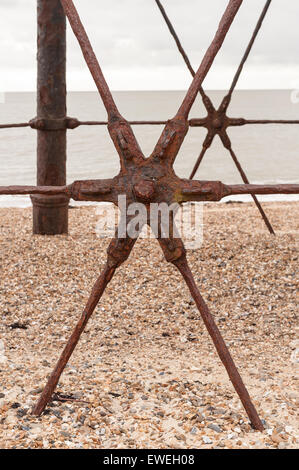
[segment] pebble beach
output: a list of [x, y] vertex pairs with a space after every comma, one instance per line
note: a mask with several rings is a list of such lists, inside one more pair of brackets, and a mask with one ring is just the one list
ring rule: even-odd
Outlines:
[[54, 399], [40, 418], [29, 414], [81, 314], [93, 284], [105, 262], [109, 239], [101, 239], [96, 236], [97, 213], [95, 207], [75, 207], [70, 210], [69, 236], [31, 236], [32, 218], [31, 209], [0, 208], [0, 260], [1, 268], [0, 303], [0, 448], [108, 448], [166, 448], [285, 449], [298, 448], [298, 379], [299, 349], [297, 313], [298, 305], [298, 258], [299, 202], [266, 202], [264, 207], [276, 231], [275, 238], [269, 234], [253, 203], [204, 204], [204, 226], [202, 247], [188, 251], [188, 259], [198, 285], [224, 337], [254, 403], [265, 425], [265, 432], [252, 430], [246, 414], [231, 384], [187, 288], [175, 269], [164, 260], [156, 240], [138, 240], [130, 258], [118, 271], [105, 292], [61, 378]]

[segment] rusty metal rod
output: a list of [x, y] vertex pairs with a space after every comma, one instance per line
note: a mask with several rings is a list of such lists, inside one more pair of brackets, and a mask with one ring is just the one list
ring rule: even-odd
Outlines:
[[[162, 4], [160, 0], [155, 0], [156, 3], [163, 17], [170, 32], [170, 33], [174, 39], [178, 49], [181, 54], [186, 65], [192, 76], [193, 77], [194, 77], [196, 73], [192, 66], [190, 61], [186, 53], [176, 32], [167, 14], [165, 9]], [[203, 86], [200, 86], [199, 91], [202, 97], [206, 95], [202, 87]]]
[[60, 0], [70, 23], [72, 29], [79, 43], [84, 57], [101, 97], [107, 112], [109, 118], [113, 116], [119, 116], [120, 114], [117, 107], [106, 81], [87, 34], [72, 0]]
[[[233, 21], [243, 1], [244, 0], [230, 0], [221, 20], [215, 36], [203, 59], [181, 104], [174, 118], [168, 121], [150, 157], [151, 162], [160, 160], [164, 160], [169, 166], [173, 166], [179, 151], [188, 131], [188, 117], [191, 108], [199, 91], [199, 89], [209, 70], [223, 43]], [[207, 98], [205, 101], [209, 102], [209, 98], [205, 95], [203, 99]]]
[[[299, 124], [299, 120], [268, 120], [256, 119], [258, 120], [240, 118], [232, 125], [237, 126], [250, 125], [263, 124]], [[80, 126], [107, 126], [109, 121], [82, 121], [72, 118], [71, 125], [66, 127], [69, 129], [74, 129]], [[127, 122], [131, 125], [163, 125], [167, 124], [167, 121], [163, 120], [136, 120]], [[28, 123], [16, 123], [0, 124], [0, 129], [19, 128], [32, 127], [32, 125], [29, 121]], [[193, 119], [195, 118], [189, 120], [189, 127], [206, 127], [206, 121], [204, 118], [200, 119]]]
[[57, 385], [61, 375], [67, 364], [86, 326], [100, 299], [104, 292], [106, 287], [114, 275], [116, 268], [106, 265], [102, 273], [95, 283], [85, 308], [74, 330], [61, 355], [38, 401], [32, 409], [32, 414], [39, 416], [44, 410], [47, 404], [50, 400]]
[[232, 94], [236, 86], [242, 72], [244, 66], [246, 62], [254, 44], [262, 25], [269, 8], [271, 4], [272, 0], [267, 0], [253, 33], [253, 34], [248, 45], [237, 70], [228, 93], [223, 100], [227, 100], [225, 106], [225, 111], [228, 108]]
[[199, 156], [190, 175], [189, 179], [193, 179], [203, 159], [205, 154], [209, 147], [203, 146]]
[[[275, 232], [265, 212], [257, 198], [255, 194], [252, 194], [252, 198], [260, 213], [269, 231], [272, 235], [275, 235]], [[235, 153], [231, 147], [228, 150], [240, 174], [242, 179], [245, 184], [250, 184], [248, 179]]]
[[[229, 126], [240, 126], [256, 124], [299, 124], [299, 120], [282, 120], [256, 119], [234, 118], [228, 118], [229, 120]], [[189, 126], [192, 127], [208, 127], [207, 118], [193, 118], [189, 120]]]
[[244, 121], [241, 125], [261, 124], [299, 124], [299, 120], [260, 120], [262, 119], [255, 120], [251, 119], [251, 120], [246, 119], [242, 120]]
[[63, 6], [72, 28], [81, 48], [84, 58], [94, 80], [106, 109], [108, 116], [108, 129], [110, 136], [119, 155], [120, 161], [121, 172], [126, 171], [135, 164], [139, 162], [143, 162], [145, 158], [129, 123], [123, 118], [118, 109], [103, 74], [86, 32], [75, 7], [72, 0], [61, 0]]
[[[66, 117], [66, 18], [60, 0], [37, 0], [37, 24], [38, 28], [37, 45], [37, 122], [63, 122]], [[57, 126], [58, 128], [49, 132], [47, 128], [39, 128], [37, 132], [37, 186], [61, 186], [66, 184], [66, 127]], [[51, 197], [49, 196], [33, 195], [31, 199], [33, 206], [33, 234], [51, 235], [64, 234], [68, 232], [68, 198], [61, 195]]]
[[[50, 400], [57, 385], [60, 377], [70, 358], [88, 322], [107, 286], [111, 280], [116, 270], [130, 255], [136, 240], [128, 237], [123, 239], [117, 238], [112, 239], [107, 250], [107, 262], [101, 274], [94, 285], [85, 308], [55, 367], [37, 403], [32, 409], [32, 413], [39, 416], [43, 411]], [[119, 232], [116, 229], [116, 234]]]
[[[74, 129], [80, 126], [107, 126], [109, 122], [105, 121], [80, 121], [72, 117], [70, 124], [66, 123], [66, 129]], [[127, 122], [131, 125], [164, 125], [168, 122], [165, 120], [142, 120], [140, 121], [136, 120]], [[0, 124], [0, 129], [18, 128], [22, 128], [29, 127], [34, 128], [31, 121], [27, 123], [16, 123]]]
[[224, 41], [236, 15], [244, 0], [230, 0], [221, 20], [215, 36], [202, 61], [200, 66], [196, 73], [184, 99], [178, 111], [177, 115], [181, 116], [187, 119], [192, 106], [195, 100], [200, 88], [216, 57]]
[[160, 0], [155, 0], [156, 3], [163, 17], [170, 32], [174, 39], [178, 49], [181, 54], [186, 65], [190, 72], [193, 77], [195, 76], [195, 71], [192, 66], [190, 61], [185, 51], [175, 30]]
[[255, 429], [263, 431], [264, 427], [252, 402], [248, 392], [244, 384], [235, 364], [222, 336], [209, 310], [196, 285], [185, 255], [179, 259], [172, 262], [179, 271], [183, 277], [197, 306], [206, 327], [212, 339], [218, 354], [222, 362], [226, 369], [230, 379], [245, 409], [253, 427]]
[[[30, 194], [59, 195], [65, 195], [69, 198], [77, 199], [80, 194], [80, 200], [90, 200], [94, 194], [94, 200], [101, 201], [107, 201], [107, 195], [112, 189], [113, 180], [106, 180], [100, 179], [98, 180], [89, 180], [77, 181], [67, 186], [0, 186], [0, 195], [23, 195]], [[188, 189], [184, 189], [184, 194], [194, 195], [196, 201], [196, 196], [203, 196], [207, 194], [215, 194], [219, 195], [219, 200], [226, 196], [242, 194], [299, 194], [299, 184], [288, 184], [266, 185], [253, 184], [231, 185], [227, 185], [217, 181], [203, 181], [202, 180], [184, 180], [184, 185], [188, 184]], [[113, 194], [112, 201], [113, 203], [118, 192], [116, 189]], [[218, 185], [221, 185], [221, 194], [218, 194]], [[210, 191], [206, 190], [207, 185], [210, 185]], [[211, 199], [207, 196], [207, 200]]]
[[68, 186], [0, 186], [0, 195], [23, 195], [30, 194], [57, 195], [61, 195], [63, 194], [68, 195]]
[[299, 184], [289, 184], [267, 185], [243, 184], [245, 185], [225, 185], [225, 186], [229, 192], [227, 195], [253, 194], [263, 195], [278, 194], [299, 194]]
[[[157, 120], [144, 120], [142, 121], [126, 121], [131, 125], [164, 125], [168, 122], [167, 121]], [[106, 121], [78, 121], [80, 126], [82, 125], [85, 126], [108, 125], [108, 122]]]
[[30, 126], [29, 122], [25, 123], [18, 123], [4, 124], [0, 124], [0, 129], [17, 128], [21, 128], [30, 127]]

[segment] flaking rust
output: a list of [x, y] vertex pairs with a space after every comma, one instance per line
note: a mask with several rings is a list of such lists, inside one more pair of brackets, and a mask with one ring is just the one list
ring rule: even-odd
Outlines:
[[[203, 93], [201, 85], [211, 66], [242, 3], [242, 0], [230, 0], [224, 13], [215, 37], [194, 77], [189, 89], [175, 117], [167, 122], [159, 140], [149, 158], [145, 158], [136, 139], [130, 124], [119, 112], [72, 0], [61, 0], [62, 5], [80, 45], [87, 64], [93, 77], [107, 112], [109, 133], [120, 159], [120, 172], [113, 179], [77, 181], [70, 185], [29, 187], [23, 186], [0, 187], [0, 194], [22, 194], [57, 195], [78, 200], [108, 201], [117, 205], [119, 195], [126, 195], [127, 203], [141, 201], [149, 209], [151, 202], [171, 204], [175, 202], [182, 204], [188, 201], [217, 201], [228, 195], [237, 194], [255, 194], [299, 193], [299, 185], [225, 185], [219, 181], [195, 181], [191, 179], [181, 179], [174, 172], [173, 165], [189, 128], [188, 115], [198, 93]], [[160, 237], [162, 226], [159, 227], [157, 238], [166, 260], [174, 265], [185, 281], [196, 304], [221, 360], [254, 428], [263, 431], [263, 426], [229, 351], [209, 310], [196, 285], [187, 261], [185, 248], [181, 239], [173, 236], [174, 220], [171, 219], [171, 235], [167, 238]], [[38, 401], [31, 412], [36, 415], [40, 415], [51, 400], [61, 375], [73, 352], [88, 321], [116, 270], [129, 257], [137, 238], [120, 238], [116, 235], [109, 245], [106, 265], [95, 283], [85, 308], [52, 373]], [[225, 130], [229, 123], [225, 112], [217, 113], [206, 98], [206, 106], [210, 108], [209, 125], [225, 140]], [[45, 118], [44, 121], [35, 121], [34, 126], [45, 126], [49, 131], [56, 132], [58, 126], [66, 127], [70, 126], [77, 127], [77, 121], [71, 118], [62, 117], [61, 120]], [[126, 215], [122, 213], [126, 223], [130, 221]], [[193, 125], [203, 124], [193, 121]], [[148, 212], [148, 224], [151, 216]]]

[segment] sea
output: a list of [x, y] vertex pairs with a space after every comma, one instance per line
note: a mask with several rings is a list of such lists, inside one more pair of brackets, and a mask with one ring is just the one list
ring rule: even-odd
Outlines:
[[[286, 125], [248, 125], [240, 127], [230, 128], [228, 132], [231, 139], [233, 148], [251, 183], [262, 184], [289, 183], [299, 183], [299, 125], [294, 124]], [[76, 129], [68, 131], [67, 156], [67, 184], [79, 179], [109, 178], [117, 174], [119, 167], [118, 157], [105, 126], [82, 126]], [[0, 129], [0, 185], [36, 185], [36, 132], [30, 128], [18, 128], [16, 129]], [[299, 119], [299, 103], [291, 97], [295, 94], [290, 90], [236, 90], [228, 112], [231, 117], [245, 117], [249, 119]], [[113, 95], [121, 113], [127, 120], [166, 120], [174, 116], [184, 97], [185, 91], [115, 91]], [[207, 152], [197, 173], [196, 179], [209, 180], [220, 180], [225, 183], [237, 184], [242, 182], [238, 172], [228, 152], [216, 136], [211, 148]], [[4, 93], [0, 101], [0, 123], [25, 122], [36, 116], [36, 98], [35, 93]], [[100, 98], [96, 92], [68, 92], [67, 114], [80, 120], [106, 120], [106, 113]], [[181, 177], [188, 177], [199, 154], [206, 132], [204, 128], [190, 128], [175, 163], [175, 171]], [[134, 126], [134, 132], [146, 157], [150, 155], [164, 126], [146, 126]], [[30, 207], [30, 199], [26, 196], [0, 196], [0, 207]], [[199, 96], [191, 111], [190, 118], [203, 117], [206, 113]], [[259, 196], [263, 201], [299, 200], [299, 195]], [[208, 93], [216, 108], [220, 103], [225, 91], [209, 91]], [[229, 199], [250, 200], [250, 196], [236, 196]]]

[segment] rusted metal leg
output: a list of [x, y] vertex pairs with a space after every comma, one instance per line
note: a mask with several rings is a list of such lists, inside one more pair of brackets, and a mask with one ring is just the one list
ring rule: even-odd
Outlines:
[[59, 379], [71, 356], [85, 328], [87, 323], [98, 303], [108, 283], [111, 279], [116, 269], [106, 265], [101, 275], [96, 282], [83, 313], [63, 351], [44, 389], [40, 398], [32, 410], [32, 414], [36, 415], [40, 415], [44, 410], [51, 398], [58, 383]]
[[263, 431], [264, 427], [259, 417], [235, 364], [222, 336], [209, 310], [196, 285], [185, 256], [175, 261], [173, 263], [181, 273], [200, 312], [206, 327], [212, 339], [219, 356], [226, 369], [232, 383], [245, 409], [253, 427], [255, 429]]
[[182, 275], [187, 285], [201, 315], [205, 325], [212, 339], [219, 356], [226, 369], [230, 379], [245, 409], [254, 429], [264, 431], [263, 425], [252, 402], [248, 392], [237, 369], [232, 357], [210, 312], [195, 283], [193, 276], [188, 264], [184, 247], [181, 239], [164, 239], [162, 238], [158, 240], [163, 251], [165, 257], [167, 261], [172, 263], [179, 271]]
[[[190, 61], [185, 51], [175, 30], [160, 0], [155, 0], [156, 3], [162, 15], [171, 34], [174, 39], [178, 49], [183, 58], [184, 61], [188, 69], [193, 77], [195, 76], [195, 71], [192, 66]], [[202, 90], [202, 88], [199, 89]]]
[[202, 148], [202, 149], [198, 158], [190, 175], [189, 179], [193, 179], [202, 161], [204, 156], [211, 145], [214, 139], [214, 134], [208, 132], [206, 137], [203, 143]]
[[202, 149], [200, 153], [192, 171], [189, 177], [189, 179], [193, 179], [200, 165], [207, 150], [207, 148], [206, 147], [202, 147]]
[[238, 68], [233, 78], [228, 94], [224, 98], [222, 103], [226, 102], [225, 104], [224, 111], [226, 112], [230, 103], [232, 95], [238, 82], [243, 69], [252, 49], [267, 13], [271, 4], [272, 0], [267, 0], [259, 18], [248, 45], [242, 58]]
[[[66, 18], [60, 0], [38, 0], [38, 56], [37, 105], [37, 118], [43, 121], [43, 129], [37, 131], [37, 184], [41, 186], [62, 186], [66, 184], [66, 128], [58, 124], [66, 118]], [[33, 204], [33, 233], [38, 234], [54, 235], [68, 232], [68, 208], [69, 200], [65, 195], [51, 196], [33, 195], [31, 199]]]
[[51, 399], [61, 375], [67, 364], [88, 322], [107, 286], [109, 282], [112, 278], [115, 272], [117, 267], [121, 265], [128, 257], [135, 243], [135, 239], [126, 238], [128, 239], [113, 239], [108, 249], [108, 261], [103, 271], [93, 287], [92, 291], [82, 315], [75, 328], [60, 357], [38, 401], [32, 410], [32, 414], [39, 416], [44, 410], [46, 406]]
[[[270, 233], [270, 234], [275, 235], [275, 232], [265, 212], [257, 198], [256, 195], [252, 194], [253, 201], [254, 201], [266, 225]], [[248, 179], [236, 155], [232, 149], [231, 147], [228, 149], [233, 160], [240, 174], [242, 179], [245, 184], [250, 184]]]
[[214, 38], [203, 59], [199, 68], [196, 73], [184, 99], [177, 113], [177, 115], [187, 118], [194, 102], [205, 78], [211, 67], [217, 55], [236, 16], [244, 0], [230, 0], [219, 24], [219, 26]]

